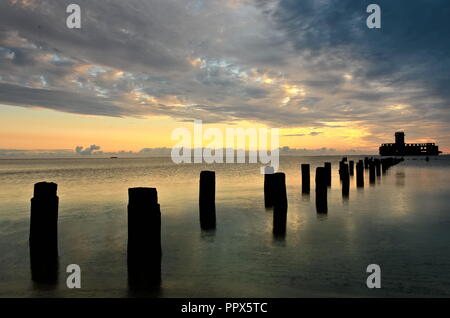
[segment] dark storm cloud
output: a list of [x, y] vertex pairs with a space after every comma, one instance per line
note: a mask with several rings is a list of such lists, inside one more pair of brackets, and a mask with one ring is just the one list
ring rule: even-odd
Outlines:
[[24, 107], [42, 107], [43, 104], [47, 108], [72, 113], [120, 117], [128, 113], [120, 107], [116, 106], [109, 101], [93, 96], [81, 96], [70, 92], [31, 88], [14, 85], [0, 83], [0, 94], [2, 103], [12, 105], [20, 105]]
[[[361, 1], [345, 0], [339, 1], [281, 0], [273, 15], [279, 28], [287, 34], [299, 52], [313, 63], [311, 68], [324, 68], [323, 63], [316, 65], [317, 56], [327, 55], [328, 64], [333, 68], [354, 63], [356, 67], [355, 77], [361, 81], [376, 81], [403, 90], [411, 88], [416, 89], [426, 89], [428, 93], [449, 101], [448, 81], [450, 77], [450, 43], [449, 39], [450, 27], [450, 2], [443, 0], [394, 1], [380, 0], [375, 2], [380, 5], [382, 14], [382, 29], [368, 29], [365, 24], [367, 5], [374, 1]], [[383, 99], [384, 95], [369, 92], [354, 94], [354, 98], [361, 98], [369, 101]], [[328, 87], [334, 87], [333, 83], [329, 83]]]
[[141, 70], [142, 68], [172, 70], [186, 67], [187, 63], [176, 53], [179, 48], [172, 44], [183, 41], [181, 35], [166, 27], [164, 20], [173, 17], [183, 18], [179, 7], [173, 6], [164, 1], [156, 1], [158, 5], [149, 6], [147, 1], [90, 1], [82, 0], [76, 1], [82, 9], [82, 30], [69, 30], [66, 26], [66, 7], [74, 1], [43, 1], [25, 7], [6, 1], [0, 3], [1, 30], [17, 30], [22, 37], [33, 40], [45, 48], [56, 48], [66, 55], [83, 58], [97, 64], [115, 65], [119, 67], [134, 70]]

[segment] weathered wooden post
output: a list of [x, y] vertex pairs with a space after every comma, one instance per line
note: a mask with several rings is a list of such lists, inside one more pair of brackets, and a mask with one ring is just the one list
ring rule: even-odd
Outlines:
[[369, 180], [370, 184], [375, 184], [375, 163], [372, 161], [370, 161], [369, 164]]
[[287, 211], [287, 207], [285, 206], [280, 205], [276, 205], [274, 206], [273, 215], [273, 234], [275, 237], [282, 238], [284, 237], [286, 233]]
[[49, 182], [39, 182], [34, 185], [34, 194], [31, 200], [30, 230], [29, 237], [30, 258], [32, 281], [43, 283], [56, 283], [58, 278], [58, 209], [59, 199], [57, 195], [57, 184]]
[[387, 163], [385, 158], [383, 158], [379, 161], [381, 161], [381, 168], [383, 176], [385, 173], [386, 175], [387, 167]]
[[307, 194], [311, 193], [310, 192], [310, 165], [308, 164], [301, 164], [302, 182], [302, 193]]
[[356, 164], [356, 179], [357, 187], [364, 187], [364, 165], [362, 160], [358, 160], [360, 161]]
[[325, 162], [324, 166], [326, 175], [326, 178], [327, 186], [331, 186], [332, 177], [332, 173], [331, 164], [330, 162]]
[[267, 166], [266, 168], [265, 166], [264, 181], [264, 196], [265, 208], [269, 208], [273, 207], [273, 203], [274, 183], [274, 168], [269, 166]]
[[352, 176], [354, 175], [354, 161], [349, 161], [349, 175]]
[[376, 175], [377, 177], [381, 176], [381, 163], [380, 159], [374, 159], [375, 166], [376, 170]]
[[369, 169], [369, 159], [370, 158], [366, 157], [364, 159], [364, 169]]
[[278, 172], [274, 174], [274, 206], [284, 207], [288, 207], [287, 195], [285, 178], [285, 174], [280, 172]]
[[136, 290], [145, 290], [159, 285], [161, 281], [161, 260], [162, 256], [161, 243], [161, 215], [157, 197], [157, 190], [154, 188], [128, 188], [128, 195], [129, 199], [128, 206], [128, 245], [127, 252], [128, 274], [128, 282], [131, 289]]
[[350, 180], [348, 164], [344, 163], [343, 162], [342, 169], [342, 173], [341, 171], [342, 177], [342, 193], [343, 197], [348, 197], [349, 195]]
[[317, 213], [327, 213], [327, 183], [326, 172], [324, 167], [317, 167], [316, 170], [315, 180], [316, 186], [315, 190], [316, 196], [316, 209]]
[[215, 171], [201, 171], [200, 175], [199, 204], [200, 220], [201, 228], [205, 230], [215, 229], [216, 225], [215, 200]]
[[391, 157], [389, 157], [384, 159], [382, 168], [384, 173], [392, 166], [393, 158]]
[[274, 173], [274, 199], [273, 222], [273, 232], [274, 236], [284, 236], [286, 232], [287, 206], [288, 207], [287, 195], [285, 177], [285, 173]]
[[342, 161], [340, 161], [339, 164], [339, 171], [338, 169], [340, 178], [341, 182], [343, 178], [343, 174], [342, 176], [344, 162]]

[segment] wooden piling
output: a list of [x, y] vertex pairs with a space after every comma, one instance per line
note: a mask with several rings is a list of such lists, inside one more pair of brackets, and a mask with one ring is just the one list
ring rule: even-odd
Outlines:
[[343, 162], [342, 169], [342, 173], [341, 171], [342, 177], [342, 193], [343, 197], [347, 197], [349, 196], [350, 180], [349, 172], [349, 168], [348, 164], [344, 163]]
[[274, 236], [279, 237], [284, 237], [286, 230], [287, 209], [288, 205], [286, 186], [285, 175], [284, 173], [274, 173], [274, 192], [273, 196], [274, 200], [273, 219], [273, 232]]
[[273, 215], [273, 233], [274, 237], [279, 238], [284, 238], [286, 234], [287, 211], [287, 206], [280, 205], [276, 205], [274, 206]]
[[30, 228], [29, 237], [30, 259], [32, 280], [36, 282], [49, 283], [56, 283], [58, 274], [58, 209], [59, 199], [57, 195], [57, 184], [49, 182], [39, 182], [34, 185], [34, 194], [31, 200]]
[[370, 161], [369, 164], [369, 180], [370, 184], [375, 184], [375, 165], [373, 161]]
[[274, 168], [269, 166], [265, 167], [264, 182], [264, 196], [265, 208], [269, 208], [273, 207], [273, 203], [274, 183]]
[[302, 193], [307, 194], [311, 193], [310, 192], [310, 165], [308, 164], [301, 164], [302, 183]]
[[386, 158], [383, 158], [379, 161], [381, 161], [381, 167], [382, 173], [384, 176], [385, 172], [386, 174], [387, 168]]
[[135, 290], [142, 289], [147, 289], [160, 284], [161, 280], [161, 260], [162, 256], [161, 243], [161, 215], [157, 197], [157, 190], [154, 188], [140, 188], [128, 188], [128, 195], [129, 199], [128, 206], [128, 248], [127, 252], [128, 274], [128, 280], [130, 288]]
[[349, 161], [349, 175], [352, 176], [354, 175], [354, 161]]
[[315, 180], [316, 186], [315, 190], [316, 198], [316, 207], [317, 213], [327, 213], [327, 183], [326, 172], [324, 167], [317, 167], [316, 170]]
[[362, 160], [358, 160], [360, 161], [356, 164], [356, 179], [357, 187], [364, 187], [364, 165]]
[[331, 186], [332, 177], [332, 173], [331, 164], [330, 162], [325, 162], [324, 166], [326, 175], [326, 180], [328, 188], [329, 187]]
[[340, 161], [339, 164], [339, 171], [338, 169], [340, 180], [342, 181], [343, 176], [342, 172], [343, 174], [343, 169], [344, 161]]
[[216, 225], [215, 199], [215, 171], [201, 171], [200, 175], [199, 198], [199, 204], [200, 220], [201, 228], [205, 230], [215, 229]]
[[274, 174], [274, 196], [273, 194], [274, 202], [274, 208], [275, 206], [282, 207], [286, 207], [288, 206], [287, 195], [285, 178], [285, 174], [280, 172], [278, 172]]
[[374, 159], [375, 167], [376, 171], [376, 175], [377, 177], [381, 176], [381, 163], [380, 159]]
[[364, 159], [364, 169], [369, 169], [369, 159], [370, 158], [366, 157]]

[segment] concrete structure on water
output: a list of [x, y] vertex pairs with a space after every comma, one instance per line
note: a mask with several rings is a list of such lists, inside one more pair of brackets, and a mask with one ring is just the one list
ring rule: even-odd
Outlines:
[[382, 144], [379, 148], [379, 154], [382, 156], [415, 156], [424, 155], [428, 156], [433, 155], [438, 155], [442, 152], [439, 151], [439, 147], [433, 143], [415, 143], [409, 144], [405, 143], [405, 136], [404, 132], [395, 132], [395, 143], [388, 143]]

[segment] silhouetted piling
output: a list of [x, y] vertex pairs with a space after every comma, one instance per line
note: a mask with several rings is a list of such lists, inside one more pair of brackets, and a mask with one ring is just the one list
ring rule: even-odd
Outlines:
[[41, 283], [56, 283], [58, 275], [58, 207], [59, 199], [57, 195], [57, 184], [45, 182], [41, 182], [34, 185], [34, 194], [31, 200], [30, 231], [29, 236], [30, 258], [32, 280]]
[[379, 176], [377, 177], [381, 176], [381, 163], [380, 159], [374, 159], [374, 162], [376, 170], [376, 176]]
[[285, 179], [285, 174], [280, 172], [274, 174], [274, 193], [273, 197], [274, 199], [273, 204], [274, 202], [274, 207], [286, 207], [288, 206], [287, 195]]
[[369, 169], [369, 159], [370, 158], [366, 157], [364, 159], [364, 169]]
[[383, 174], [389, 169], [393, 166], [397, 164], [403, 160], [397, 158], [387, 157], [389, 158], [385, 158], [381, 159], [382, 166], [382, 170]]
[[159, 285], [161, 281], [161, 260], [162, 256], [161, 243], [161, 215], [157, 197], [157, 190], [154, 188], [130, 188], [128, 191], [129, 200], [128, 205], [128, 249], [127, 253], [128, 273], [128, 280], [130, 288], [134, 290], [144, 290], [152, 288]]
[[317, 167], [316, 170], [315, 180], [316, 186], [315, 190], [316, 198], [315, 196], [316, 202], [316, 207], [317, 213], [327, 213], [327, 181], [326, 172], [324, 167]]
[[375, 166], [374, 162], [370, 161], [372, 162], [369, 162], [369, 180], [370, 184], [375, 184]]
[[274, 206], [273, 215], [273, 235], [278, 238], [284, 238], [286, 234], [287, 211], [287, 206], [280, 205], [276, 205]]
[[344, 163], [343, 162], [341, 170], [342, 169], [341, 173], [342, 177], [342, 193], [343, 197], [347, 197], [349, 196], [350, 180], [348, 164]]
[[276, 236], [284, 236], [286, 232], [286, 228], [287, 208], [288, 206], [287, 195], [285, 177], [285, 173], [274, 173], [274, 192], [273, 199], [274, 197], [273, 224], [273, 234]]
[[269, 208], [273, 207], [273, 203], [274, 183], [274, 168], [272, 167], [265, 167], [264, 182], [264, 194], [265, 208]]
[[330, 162], [325, 162], [324, 166], [325, 170], [327, 186], [331, 186], [332, 177], [332, 173], [331, 164]]
[[215, 171], [202, 171], [200, 174], [200, 179], [199, 194], [200, 220], [201, 228], [205, 230], [214, 229], [216, 226], [215, 199]]
[[386, 174], [387, 168], [386, 158], [383, 158], [379, 161], [381, 161], [381, 167], [382, 173], [384, 176], [385, 172]]
[[342, 176], [343, 170], [344, 161], [341, 160], [339, 163], [339, 170], [338, 170], [340, 179], [342, 182], [343, 174]]
[[308, 164], [301, 164], [302, 182], [302, 193], [307, 194], [311, 193], [310, 192], [310, 165]]
[[360, 160], [356, 165], [356, 179], [357, 187], [364, 187], [364, 165], [362, 160]]
[[352, 176], [354, 175], [354, 161], [349, 161], [349, 175]]

